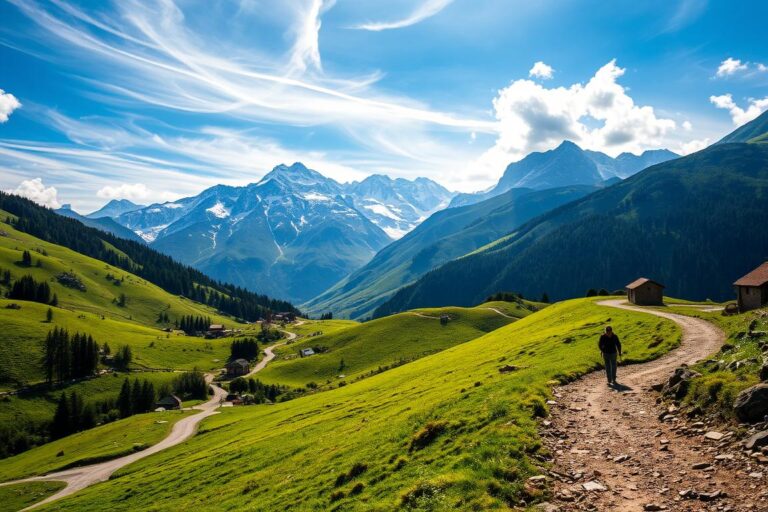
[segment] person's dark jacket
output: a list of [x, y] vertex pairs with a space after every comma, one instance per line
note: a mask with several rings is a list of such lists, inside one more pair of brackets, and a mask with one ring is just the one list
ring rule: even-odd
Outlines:
[[601, 353], [605, 353], [612, 354], [617, 353], [621, 354], [622, 350], [621, 344], [618, 336], [614, 334], [610, 336], [606, 334], [604, 334], [600, 337], [598, 345]]

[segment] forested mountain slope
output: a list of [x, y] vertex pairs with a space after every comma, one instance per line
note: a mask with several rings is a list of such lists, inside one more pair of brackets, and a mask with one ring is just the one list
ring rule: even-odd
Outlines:
[[398, 289], [445, 262], [470, 252], [510, 232], [528, 220], [545, 212], [595, 191], [597, 187], [585, 186], [572, 186], [541, 191], [526, 189], [514, 189], [477, 204], [443, 210], [434, 214], [406, 236], [384, 248], [367, 264], [344, 279], [332, 288], [304, 305], [310, 311], [318, 312], [331, 311], [338, 316], [361, 318], [369, 315], [377, 306], [385, 301]]
[[24, 198], [0, 192], [0, 209], [11, 214], [0, 218], [10, 221], [14, 228], [48, 242], [66, 247], [84, 255], [97, 259], [148, 280], [173, 295], [181, 295], [213, 306], [224, 312], [246, 320], [256, 320], [262, 317], [267, 310], [280, 311], [297, 311], [290, 303], [278, 300], [212, 279], [201, 272], [181, 264], [141, 243], [123, 239], [96, 229], [87, 227], [75, 219], [63, 217]]
[[618, 289], [640, 275], [654, 278], [667, 285], [666, 294], [688, 298], [724, 300], [732, 297], [732, 281], [764, 260], [768, 252], [768, 231], [760, 227], [768, 225], [768, 147], [762, 144], [733, 143], [716, 145], [691, 155], [654, 166], [622, 182], [532, 220], [514, 233], [469, 256], [451, 262], [431, 272], [412, 285], [401, 290], [375, 312], [377, 316], [413, 308], [448, 304], [469, 305], [497, 290], [516, 290], [527, 296], [537, 296], [546, 291], [554, 299], [581, 296], [589, 288]]

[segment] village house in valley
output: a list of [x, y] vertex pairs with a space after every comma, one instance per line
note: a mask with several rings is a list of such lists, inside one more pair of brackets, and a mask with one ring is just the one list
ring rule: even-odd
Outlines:
[[248, 361], [242, 358], [238, 358], [226, 364], [226, 371], [228, 376], [240, 376], [248, 374], [250, 370], [250, 365]]
[[176, 410], [181, 409], [182, 405], [182, 400], [175, 395], [167, 395], [157, 401], [155, 405], [156, 409], [169, 410]]
[[638, 305], [663, 305], [663, 293], [664, 285], [647, 278], [639, 278], [626, 286], [627, 296], [630, 303]]
[[739, 279], [734, 284], [737, 295], [738, 306], [741, 311], [756, 309], [768, 304], [768, 261]]

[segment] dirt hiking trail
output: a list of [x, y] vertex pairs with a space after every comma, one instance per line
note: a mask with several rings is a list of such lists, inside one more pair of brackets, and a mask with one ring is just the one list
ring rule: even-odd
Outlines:
[[724, 443], [708, 439], [702, 434], [692, 436], [682, 420], [673, 415], [663, 421], [658, 418], [663, 406], [656, 403], [658, 395], [649, 389], [651, 385], [663, 382], [681, 365], [694, 363], [717, 351], [724, 341], [725, 335], [719, 328], [704, 320], [653, 309], [630, 306], [623, 299], [599, 302], [604, 306], [642, 312], [675, 321], [682, 329], [682, 345], [656, 360], [643, 364], [619, 367], [617, 389], [608, 388], [604, 372], [596, 371], [575, 382], [554, 390], [556, 404], [552, 406], [552, 417], [542, 423], [542, 436], [554, 456], [554, 499], [542, 510], [555, 511], [606, 511], [627, 512], [653, 510], [688, 511], [718, 510], [723, 511], [761, 510], [755, 503], [766, 481], [741, 472], [733, 455], [726, 455]]

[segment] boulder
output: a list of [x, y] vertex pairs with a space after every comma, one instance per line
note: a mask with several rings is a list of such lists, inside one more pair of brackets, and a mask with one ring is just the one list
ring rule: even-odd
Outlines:
[[683, 398], [687, 393], [689, 385], [689, 381], [694, 378], [701, 375], [685, 366], [683, 366], [676, 369], [665, 385], [662, 391], [664, 395], [671, 396], [678, 400]]
[[743, 422], [754, 423], [761, 421], [768, 415], [768, 383], [761, 383], [746, 389], [739, 393], [733, 405], [736, 416]]
[[745, 443], [745, 447], [749, 450], [759, 450], [764, 447], [768, 447], [768, 430], [764, 430], [766, 431], [758, 432], [751, 436]]
[[764, 382], [768, 382], [768, 361], [764, 362], [760, 370], [759, 375], [760, 379]]

